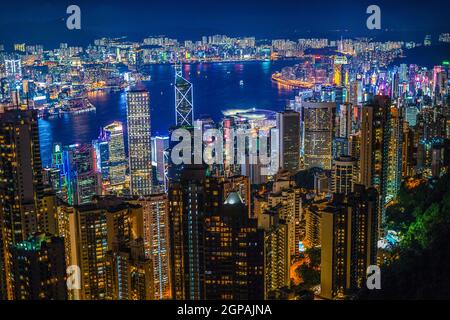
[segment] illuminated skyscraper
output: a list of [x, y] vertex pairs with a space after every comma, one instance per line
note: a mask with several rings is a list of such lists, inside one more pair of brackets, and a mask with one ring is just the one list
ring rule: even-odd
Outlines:
[[11, 250], [12, 262], [12, 278], [14, 297], [15, 300], [67, 300], [66, 267], [63, 239], [42, 233], [32, 236], [26, 240], [13, 245]]
[[68, 265], [78, 265], [81, 270], [81, 290], [74, 290], [71, 294], [74, 299], [91, 300], [101, 300], [109, 298], [108, 280], [107, 267], [107, 253], [115, 248], [115, 245], [128, 248], [133, 240], [141, 238], [143, 234], [142, 215], [142, 206], [128, 203], [114, 197], [99, 198], [93, 203], [75, 207], [74, 210], [64, 210], [65, 217], [61, 220], [66, 221], [64, 230], [66, 246], [69, 250], [68, 257]]
[[321, 212], [321, 296], [328, 299], [341, 299], [366, 285], [367, 266], [376, 264], [378, 230], [377, 211], [377, 191], [373, 189], [366, 189], [361, 185], [355, 185], [355, 191], [347, 196], [341, 195], [335, 195], [333, 201], [328, 204]]
[[124, 143], [124, 138], [123, 127], [121, 122], [116, 121], [104, 127], [104, 130], [108, 137], [109, 171], [109, 178], [111, 185], [115, 186], [121, 184], [125, 183], [126, 166], [127, 168], [126, 161]]
[[365, 185], [367, 188], [372, 187], [376, 188], [379, 194], [380, 203], [379, 206], [379, 215], [380, 227], [384, 226], [384, 210], [386, 202], [387, 183], [388, 173], [388, 162], [390, 134], [390, 112], [391, 102], [389, 97], [385, 96], [375, 96], [373, 103], [363, 106], [362, 113], [361, 135], [360, 156], [360, 178], [361, 184]]
[[248, 217], [246, 207], [238, 193], [232, 191], [227, 198], [219, 212], [206, 213], [204, 221], [205, 281], [205, 294], [204, 299], [243, 300], [256, 300], [264, 298], [264, 279], [263, 231], [257, 228], [257, 220]]
[[152, 264], [151, 260], [145, 257], [143, 240], [140, 238], [133, 241], [128, 245], [122, 245], [118, 243], [113, 243], [113, 249], [106, 254], [106, 293], [107, 299], [118, 300], [154, 300], [153, 283]]
[[403, 128], [403, 120], [400, 114], [400, 110], [395, 107], [391, 107], [390, 109], [389, 130], [390, 128], [388, 147], [388, 165], [387, 174], [386, 203], [387, 203], [395, 199], [400, 191], [402, 175], [402, 160]]
[[129, 167], [131, 179], [131, 184], [130, 189], [132, 195], [144, 196], [152, 193], [152, 173], [151, 150], [151, 126], [149, 92], [144, 89], [134, 89], [127, 92], [127, 113], [128, 133]]
[[168, 165], [165, 152], [169, 147], [169, 136], [157, 136], [152, 138], [152, 160], [153, 164], [156, 168], [156, 178], [159, 183], [166, 185], [167, 183], [167, 165]]
[[14, 245], [27, 239], [38, 230], [38, 220], [41, 210], [43, 194], [42, 169], [40, 153], [40, 146], [38, 132], [37, 113], [33, 111], [8, 110], [0, 114], [0, 225], [0, 239], [1, 243], [0, 250], [0, 294], [3, 298], [12, 297], [10, 249]]
[[332, 146], [336, 105], [335, 103], [307, 102], [302, 102], [303, 145], [304, 165], [306, 169], [317, 167], [327, 170], [331, 170], [332, 154]]
[[333, 160], [332, 176], [331, 181], [331, 190], [333, 193], [348, 194], [353, 191], [354, 185], [357, 181], [356, 166], [356, 159], [349, 156], [342, 156]]
[[193, 102], [193, 85], [187, 80], [183, 77], [182, 70], [182, 65], [176, 65], [175, 68], [175, 104], [176, 126], [192, 126], [194, 117]]
[[5, 58], [5, 66], [6, 76], [13, 79], [17, 80], [21, 78], [22, 76], [22, 69], [21, 60], [19, 57], [15, 56], [12, 56]]
[[173, 299], [185, 299], [196, 300], [205, 298], [205, 269], [204, 228], [204, 219], [206, 215], [218, 213], [223, 202], [222, 195], [217, 179], [207, 176], [206, 166], [200, 165], [188, 165], [182, 170], [180, 182], [174, 182], [169, 188], [171, 259], [171, 264], [173, 295]]
[[289, 248], [289, 223], [282, 218], [280, 207], [276, 207], [268, 210], [258, 216], [258, 226], [264, 233], [264, 299], [269, 298], [269, 292], [288, 287], [290, 286], [290, 281], [289, 270], [291, 263], [291, 256]]
[[171, 289], [170, 250], [169, 227], [169, 206], [167, 194], [156, 194], [140, 198], [132, 202], [142, 206], [143, 214], [143, 227], [144, 225], [143, 236], [145, 253], [145, 257], [151, 260], [152, 266], [154, 295], [156, 299], [170, 299], [172, 294]]
[[300, 159], [300, 114], [294, 111], [286, 110], [287, 111], [277, 113], [277, 127], [279, 131], [279, 142], [280, 168], [290, 171], [292, 173], [299, 171]]
[[100, 195], [101, 180], [95, 169], [95, 152], [93, 146], [85, 144], [87, 145], [72, 145], [64, 147], [63, 152], [63, 175], [65, 179], [64, 183], [66, 192], [64, 199], [69, 205], [80, 205], [90, 203], [95, 195]]

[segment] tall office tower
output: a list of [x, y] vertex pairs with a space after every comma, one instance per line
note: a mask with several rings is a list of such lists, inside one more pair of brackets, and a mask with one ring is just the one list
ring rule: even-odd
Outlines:
[[130, 244], [125, 246], [118, 243], [113, 243], [113, 249], [106, 254], [106, 298], [113, 300], [154, 300], [153, 283], [153, 270], [151, 260], [145, 257], [144, 248], [144, 240], [140, 238], [132, 241]]
[[389, 130], [390, 128], [388, 147], [388, 161], [387, 176], [386, 199], [386, 203], [396, 199], [401, 187], [402, 175], [402, 155], [403, 133], [403, 120], [400, 114], [400, 110], [395, 107], [390, 107]]
[[152, 193], [152, 173], [151, 150], [151, 134], [150, 109], [149, 92], [143, 89], [134, 89], [127, 92], [127, 112], [128, 134], [129, 166], [131, 181], [130, 190], [132, 195], [144, 196]]
[[109, 155], [108, 136], [106, 132], [101, 127], [99, 136], [97, 140], [91, 141], [94, 148], [95, 154], [94, 160], [95, 164], [96, 171], [100, 173], [104, 182], [109, 178]]
[[349, 156], [341, 156], [333, 160], [333, 164], [331, 180], [331, 190], [333, 193], [346, 194], [353, 192], [355, 183], [357, 183], [357, 179], [356, 164], [357, 160]]
[[277, 209], [280, 219], [284, 220], [288, 227], [288, 246], [289, 254], [294, 257], [299, 256], [298, 243], [300, 240], [300, 222], [302, 218], [302, 201], [303, 193], [300, 187], [289, 187], [278, 190], [273, 190], [268, 196], [268, 209]]
[[325, 198], [321, 198], [314, 201], [308, 206], [306, 206], [304, 212], [306, 223], [305, 237], [306, 239], [306, 245], [310, 247], [320, 247], [321, 243], [321, 227], [322, 211], [328, 206], [328, 202]]
[[361, 185], [355, 185], [355, 192], [348, 195], [335, 195], [334, 199], [321, 212], [321, 296], [328, 299], [341, 299], [365, 286], [367, 267], [376, 264], [378, 228], [377, 223], [377, 207], [378, 201], [377, 192], [374, 188], [368, 189]]
[[156, 180], [162, 184], [167, 185], [167, 160], [165, 155], [166, 151], [169, 147], [169, 140], [170, 140], [168, 136], [157, 136], [152, 138], [152, 160], [153, 164], [156, 168]]
[[276, 290], [290, 286], [290, 278], [289, 271], [291, 263], [291, 256], [289, 248], [289, 224], [280, 216], [278, 208], [272, 208], [258, 215], [258, 228], [264, 231], [264, 299], [270, 298], [270, 293]]
[[204, 278], [205, 286], [205, 299], [230, 300], [256, 300], [264, 298], [264, 266], [263, 243], [263, 232], [257, 228], [257, 220], [248, 217], [247, 213], [248, 209], [237, 192], [232, 192], [228, 196], [220, 211], [207, 214], [204, 219], [204, 238], [205, 270]]
[[415, 156], [414, 129], [410, 128], [407, 121], [404, 121], [403, 124], [402, 155], [402, 159], [401, 163], [402, 165], [402, 177], [410, 177], [415, 175], [415, 171], [417, 160]]
[[169, 222], [169, 209], [168, 198], [166, 194], [156, 194], [140, 198], [132, 202], [142, 206], [143, 216], [144, 235], [143, 235], [145, 254], [146, 258], [151, 259], [153, 272], [153, 279], [154, 295], [155, 299], [171, 299], [171, 284], [170, 255]]
[[206, 258], [205, 256], [203, 236], [204, 236], [204, 217], [208, 214], [213, 214], [219, 212], [220, 206], [223, 202], [222, 195], [217, 179], [207, 176], [206, 166], [200, 165], [188, 165], [183, 169], [180, 181], [173, 182], [169, 188], [169, 200], [170, 226], [172, 287], [173, 291], [172, 297], [175, 299], [186, 299], [193, 300], [204, 299], [205, 295], [204, 289], [205, 287], [204, 279], [205, 269], [204, 262]]
[[334, 125], [336, 105], [335, 103], [309, 102], [303, 102], [302, 107], [303, 141], [303, 145], [304, 165], [306, 170], [314, 167], [318, 167], [327, 170], [331, 170], [332, 154], [332, 145], [334, 129]]
[[290, 171], [292, 173], [299, 171], [300, 157], [300, 113], [291, 110], [287, 110], [283, 112], [277, 113], [277, 127], [279, 131], [279, 144], [280, 166], [282, 169]]
[[113, 249], [114, 242], [124, 246], [129, 246], [131, 241], [143, 236], [142, 215], [142, 207], [124, 202], [114, 197], [100, 198], [93, 203], [75, 207], [72, 211], [69, 207], [61, 212], [64, 216], [60, 218], [64, 227], [65, 244], [69, 251], [67, 264], [80, 266], [81, 271], [81, 290], [71, 290], [70, 295], [77, 300], [100, 300], [108, 298], [107, 293], [107, 285], [106, 262], [107, 252]]
[[388, 96], [375, 96], [373, 103], [363, 106], [362, 113], [361, 141], [360, 150], [360, 182], [368, 188], [375, 187], [379, 194], [380, 203], [379, 206], [379, 214], [380, 228], [384, 227], [384, 216], [386, 200], [388, 169], [388, 155], [390, 136], [389, 122], [391, 102]]
[[0, 295], [12, 297], [12, 292], [10, 271], [11, 264], [9, 251], [12, 246], [26, 239], [38, 230], [38, 220], [41, 210], [43, 194], [42, 169], [40, 153], [40, 146], [38, 132], [37, 113], [33, 111], [5, 110], [0, 116], [0, 228], [1, 232], [0, 261]]
[[16, 56], [12, 56], [5, 58], [5, 72], [7, 77], [13, 79], [17, 80], [21, 78], [22, 76], [22, 70], [21, 61], [20, 57]]
[[80, 205], [92, 202], [93, 197], [100, 194], [101, 184], [100, 178], [95, 169], [95, 152], [92, 145], [71, 145], [63, 148], [63, 175], [65, 179], [64, 186], [66, 193], [63, 200], [67, 201], [68, 205]]
[[194, 121], [193, 91], [193, 85], [187, 80], [183, 77], [182, 70], [182, 65], [176, 65], [175, 68], [175, 106], [176, 126], [192, 126]]
[[125, 153], [124, 142], [124, 137], [123, 126], [121, 122], [115, 121], [114, 122], [104, 127], [104, 131], [108, 138], [108, 154], [109, 180], [111, 185], [114, 186], [120, 185], [125, 183], [125, 178], [127, 166]]
[[351, 134], [356, 133], [358, 125], [357, 120], [358, 115], [357, 109], [352, 104], [348, 103], [342, 103], [344, 104], [339, 104], [336, 110], [335, 127], [335, 137], [344, 138], [349, 138]]
[[66, 268], [64, 248], [64, 240], [44, 233], [33, 235], [26, 240], [15, 244], [11, 247], [12, 270], [11, 274], [14, 297], [15, 300], [67, 300]]

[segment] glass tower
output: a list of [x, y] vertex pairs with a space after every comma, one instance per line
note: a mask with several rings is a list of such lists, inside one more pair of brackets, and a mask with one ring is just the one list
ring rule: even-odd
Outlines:
[[152, 190], [151, 134], [150, 109], [149, 92], [144, 89], [134, 89], [127, 92], [127, 111], [128, 133], [129, 165], [131, 180], [130, 190], [132, 195], [143, 196], [151, 194]]

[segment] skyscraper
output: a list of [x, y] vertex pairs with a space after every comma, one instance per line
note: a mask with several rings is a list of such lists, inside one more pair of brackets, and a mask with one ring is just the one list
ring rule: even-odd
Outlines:
[[95, 169], [96, 164], [94, 147], [89, 144], [81, 145], [75, 144], [63, 148], [63, 167], [64, 187], [65, 193], [63, 196], [65, 201], [71, 205], [80, 205], [90, 203], [95, 195], [100, 194], [101, 180]]
[[117, 242], [113, 244], [113, 248], [106, 254], [106, 295], [107, 299], [118, 300], [151, 300], [154, 298], [153, 275], [152, 264], [151, 260], [145, 257], [143, 238], [133, 240], [128, 246]]
[[182, 70], [182, 65], [176, 65], [175, 68], [175, 106], [176, 126], [192, 126], [194, 117], [193, 102], [193, 85], [187, 80], [183, 77]]
[[332, 154], [332, 149], [333, 133], [336, 105], [335, 103], [309, 102], [302, 102], [303, 146], [304, 165], [306, 169], [317, 167], [327, 170], [331, 170]]
[[67, 300], [66, 272], [66, 266], [64, 248], [64, 242], [62, 238], [55, 237], [48, 234], [43, 233], [32, 236], [26, 240], [13, 245], [11, 249], [12, 263], [12, 279], [14, 299], [19, 300]]
[[257, 220], [248, 217], [247, 209], [240, 196], [237, 192], [230, 192], [220, 211], [205, 215], [204, 222], [205, 227], [204, 234], [205, 270], [205, 292], [204, 299], [245, 300], [255, 300], [264, 298], [264, 278], [263, 231], [257, 228]]
[[0, 263], [0, 295], [12, 297], [10, 247], [25, 240], [38, 230], [38, 219], [41, 210], [43, 194], [42, 171], [38, 130], [37, 113], [33, 111], [8, 110], [0, 114], [0, 224], [1, 234], [0, 238], [2, 242], [0, 248], [1, 252]]
[[104, 130], [108, 137], [109, 171], [109, 178], [111, 185], [116, 186], [125, 183], [126, 166], [127, 168], [126, 161], [124, 143], [124, 139], [123, 126], [121, 122], [115, 121], [114, 122], [104, 127]]
[[299, 170], [300, 160], [300, 113], [291, 110], [287, 110], [283, 112], [277, 113], [277, 127], [279, 131], [279, 143], [280, 167], [285, 170], [295, 173]]
[[204, 226], [204, 219], [206, 215], [218, 213], [223, 202], [222, 195], [217, 179], [206, 175], [206, 166], [200, 165], [186, 165], [182, 171], [180, 181], [173, 182], [169, 188], [171, 259], [173, 299], [185, 299], [196, 300], [205, 298], [205, 274]]
[[356, 159], [349, 156], [342, 156], [333, 160], [333, 164], [331, 182], [331, 190], [333, 193], [348, 194], [353, 191], [354, 185], [357, 181], [356, 166]]
[[360, 163], [360, 178], [361, 184], [365, 185], [367, 188], [372, 187], [376, 188], [379, 194], [379, 215], [380, 227], [384, 226], [384, 210], [386, 202], [388, 163], [388, 156], [390, 133], [389, 122], [391, 102], [389, 96], [375, 96], [373, 102], [364, 106], [362, 110], [361, 136], [360, 155], [359, 159]]
[[271, 208], [258, 216], [258, 226], [264, 233], [264, 298], [267, 299], [272, 291], [278, 290], [290, 286], [290, 279], [289, 270], [291, 263], [291, 254], [289, 248], [289, 225], [288, 221], [284, 220], [281, 213], [280, 206]]
[[129, 166], [131, 181], [130, 190], [132, 195], [144, 196], [152, 193], [152, 173], [151, 150], [151, 126], [149, 92], [144, 89], [134, 89], [127, 92], [127, 112], [128, 134]]
[[386, 191], [386, 203], [387, 203], [395, 199], [400, 191], [402, 175], [402, 162], [403, 140], [403, 120], [400, 114], [400, 110], [395, 107], [391, 107], [390, 110], [389, 128], [388, 157], [387, 182]]
[[108, 280], [107, 267], [107, 253], [113, 249], [115, 244], [122, 248], [129, 248], [132, 241], [143, 237], [142, 214], [142, 207], [138, 205], [127, 203], [115, 197], [98, 198], [92, 203], [75, 207], [73, 211], [68, 209], [63, 211], [65, 215], [61, 220], [66, 221], [64, 233], [66, 245], [69, 249], [68, 256], [68, 265], [79, 265], [81, 273], [81, 290], [73, 290], [72, 295], [74, 299], [91, 300], [101, 300], [109, 298]]
[[347, 196], [341, 195], [335, 195], [333, 200], [321, 212], [321, 296], [328, 299], [341, 299], [364, 286], [366, 278], [367, 266], [376, 264], [378, 227], [377, 222], [377, 208], [378, 202], [376, 189], [366, 189], [361, 185], [357, 185], [354, 192]]
[[170, 299], [172, 294], [171, 289], [170, 249], [169, 226], [169, 206], [167, 194], [154, 194], [146, 197], [141, 197], [137, 200], [131, 201], [142, 206], [143, 214], [143, 234], [145, 257], [151, 260], [152, 267], [154, 295], [155, 299]]
[[170, 140], [168, 136], [157, 136], [152, 138], [152, 161], [156, 169], [156, 179], [159, 183], [164, 184], [167, 188], [167, 170], [168, 162], [166, 158], [166, 151], [169, 147], [169, 140]]
[[20, 57], [14, 55], [9, 57], [5, 58], [5, 66], [6, 76], [13, 79], [17, 80], [21, 78], [22, 76], [22, 68], [21, 61]]

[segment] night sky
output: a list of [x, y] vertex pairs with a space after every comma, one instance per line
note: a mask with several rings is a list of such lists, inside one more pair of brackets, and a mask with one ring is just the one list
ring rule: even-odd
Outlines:
[[[56, 46], [61, 42], [84, 45], [99, 37], [127, 35], [130, 39], [137, 40], [150, 35], [165, 35], [182, 39], [199, 39], [202, 35], [225, 34], [232, 36], [240, 36], [253, 35], [259, 38], [272, 38], [279, 37], [292, 38], [324, 36], [331, 38], [368, 36], [382, 40], [423, 40], [424, 34], [431, 33], [435, 36], [440, 32], [450, 32], [450, 0], [395, 0], [322, 0], [318, 1], [290, 0], [239, 0], [190, 0], [105, 1], [53, 0], [22, 0], [2, 2], [0, 13], [0, 42], [9, 45], [14, 42], [41, 43], [47, 46]], [[82, 29], [78, 31], [70, 31], [65, 28], [66, 9], [69, 4], [76, 4], [80, 6], [82, 14]], [[382, 32], [366, 30], [366, 9], [371, 3], [381, 6]]]

